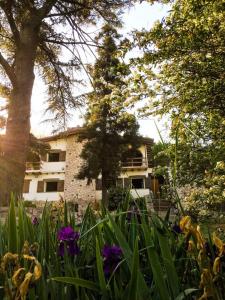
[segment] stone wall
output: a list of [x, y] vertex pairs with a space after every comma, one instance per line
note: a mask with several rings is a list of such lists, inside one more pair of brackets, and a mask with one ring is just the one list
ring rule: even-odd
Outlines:
[[80, 155], [82, 148], [82, 143], [78, 142], [76, 136], [69, 136], [67, 138], [66, 161], [65, 176], [64, 199], [71, 202], [78, 203], [79, 212], [82, 212], [86, 208], [89, 203], [95, 202], [96, 197], [95, 186], [94, 182], [88, 186], [86, 180], [78, 180], [76, 177], [81, 166], [83, 161], [80, 157]]

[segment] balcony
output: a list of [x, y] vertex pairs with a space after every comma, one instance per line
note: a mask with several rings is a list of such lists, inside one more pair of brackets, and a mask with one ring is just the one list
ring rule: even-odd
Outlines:
[[41, 162], [26, 162], [26, 173], [39, 173], [41, 168]]
[[148, 162], [146, 158], [140, 157], [136, 157], [134, 158], [126, 158], [126, 160], [121, 163], [121, 165], [122, 169], [131, 170], [138, 170], [136, 169], [142, 170], [146, 170], [148, 167]]

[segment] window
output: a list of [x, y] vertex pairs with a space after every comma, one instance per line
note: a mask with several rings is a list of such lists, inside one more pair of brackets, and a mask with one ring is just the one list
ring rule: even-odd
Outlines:
[[51, 162], [59, 162], [60, 160], [60, 153], [58, 152], [50, 152], [48, 155], [48, 161]]
[[144, 178], [132, 178], [131, 181], [131, 188], [134, 189], [144, 189]]
[[39, 181], [38, 182], [37, 187], [37, 191], [38, 193], [51, 192], [64, 192], [64, 180], [60, 180], [59, 178], [55, 178], [50, 180], [50, 179]]
[[30, 181], [32, 180], [24, 180], [23, 189], [23, 193], [29, 193]]
[[46, 192], [57, 192], [58, 190], [58, 182], [56, 181], [52, 181], [50, 182], [46, 182]]

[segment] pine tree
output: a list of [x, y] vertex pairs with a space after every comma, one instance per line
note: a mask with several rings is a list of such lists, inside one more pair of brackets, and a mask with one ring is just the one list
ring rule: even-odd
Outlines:
[[128, 112], [126, 107], [128, 95], [127, 91], [128, 89], [126, 79], [129, 74], [129, 67], [118, 58], [120, 52], [116, 42], [120, 37], [115, 28], [109, 25], [105, 25], [98, 37], [98, 41], [101, 46], [98, 51], [98, 57], [94, 66], [91, 70], [91, 74], [93, 82], [93, 90], [88, 97], [88, 111], [86, 115], [85, 130], [80, 136], [80, 140], [85, 141], [84, 147], [81, 156], [85, 161], [77, 177], [81, 179], [87, 178], [89, 183], [93, 179], [97, 179], [100, 174], [102, 179], [102, 196], [103, 204], [107, 206], [107, 189], [116, 184], [116, 179], [120, 171], [120, 164], [123, 153], [132, 147], [136, 148], [139, 142], [139, 138], [137, 132], [139, 127], [134, 115]]

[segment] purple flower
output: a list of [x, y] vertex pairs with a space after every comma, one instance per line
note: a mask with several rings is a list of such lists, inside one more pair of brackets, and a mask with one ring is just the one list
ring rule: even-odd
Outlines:
[[38, 218], [37, 217], [33, 217], [32, 220], [32, 224], [34, 225], [38, 225], [39, 223]]
[[172, 228], [172, 231], [177, 234], [183, 233], [182, 232], [182, 231], [179, 225], [175, 224], [174, 224]]
[[59, 230], [58, 235], [57, 237], [60, 242], [58, 250], [58, 254], [61, 256], [64, 256], [66, 249], [67, 254], [71, 256], [73, 256], [79, 254], [80, 250], [77, 244], [77, 240], [79, 239], [79, 233], [74, 231], [72, 227], [68, 226], [69, 227], [64, 227]]
[[104, 272], [106, 277], [109, 277], [112, 272], [114, 271], [121, 259], [122, 255], [122, 249], [118, 246], [113, 246], [105, 245], [103, 249], [102, 250], [102, 255], [104, 258], [104, 262], [103, 266]]
[[59, 230], [58, 235], [58, 240], [63, 241], [69, 241], [73, 240], [71, 241], [78, 240], [79, 238], [79, 233], [74, 231], [72, 227], [68, 226], [69, 227], [63, 227]]

